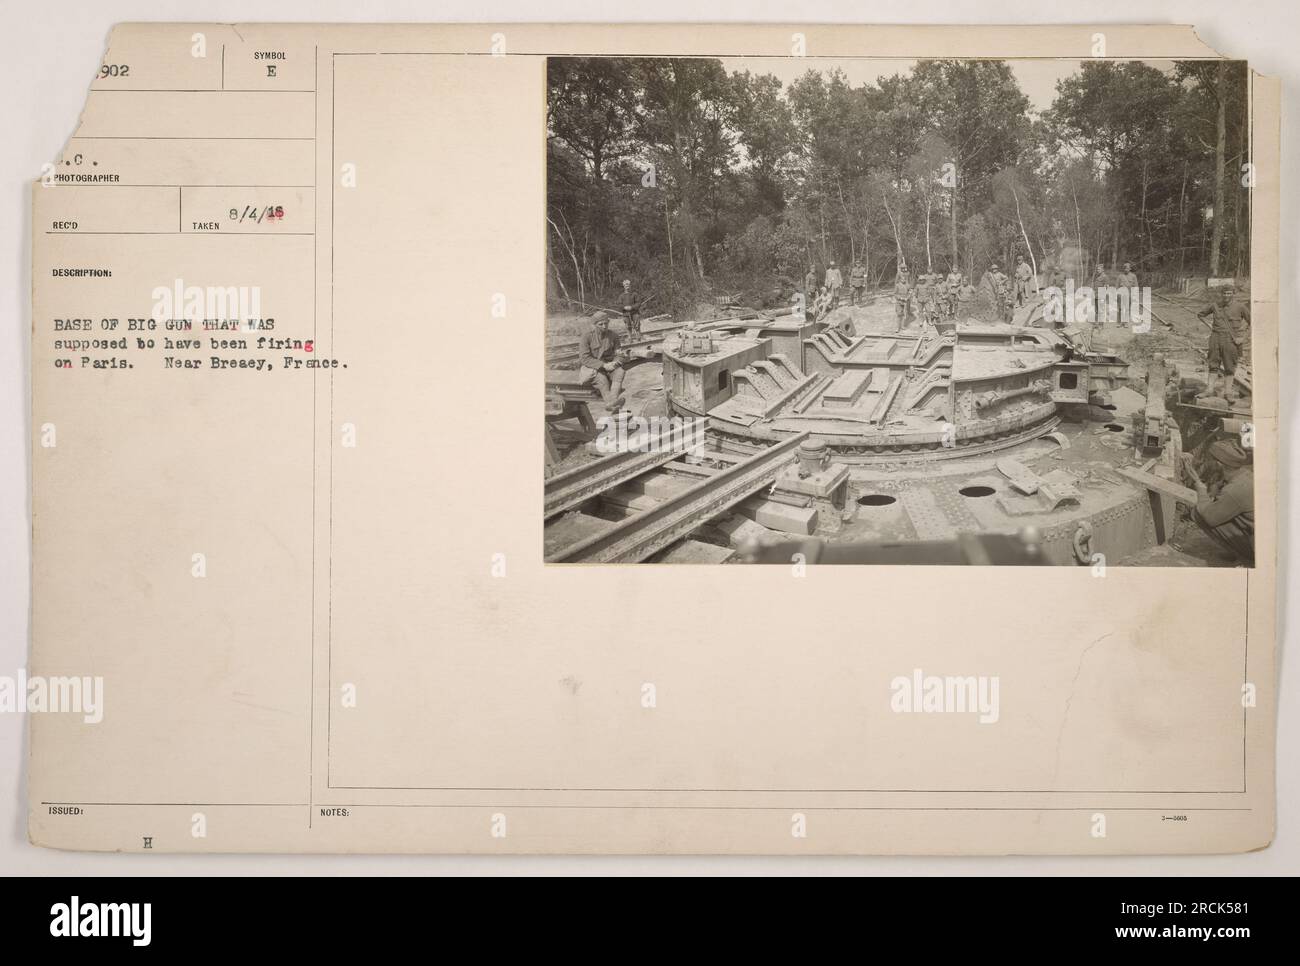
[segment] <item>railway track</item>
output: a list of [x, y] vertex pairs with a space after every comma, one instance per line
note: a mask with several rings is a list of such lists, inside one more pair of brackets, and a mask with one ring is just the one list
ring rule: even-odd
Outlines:
[[[741, 460], [728, 454], [704, 452], [702, 457], [723, 463], [724, 469], [698, 469], [694, 481], [648, 506], [633, 506], [631, 514], [616, 522], [592, 519], [592, 524], [602, 524], [596, 531], [548, 552], [546, 562], [630, 563], [643, 561], [688, 536], [693, 530], [774, 483], [808, 433], [800, 433]], [[663, 453], [638, 453], [619, 460], [608, 458], [589, 465], [596, 469], [572, 471], [548, 481], [548, 500], [554, 483], [555, 507], [566, 501], [571, 506], [599, 496], [607, 499], [620, 487], [666, 472], [660, 468], [683, 454], [670, 452], [662, 463], [654, 464], [636, 457], [664, 457]], [[552, 512], [548, 503], [547, 518], [557, 516], [561, 511]], [[684, 465], [679, 468], [689, 475], [693, 471]], [[565, 517], [551, 525], [557, 527]]]
[[544, 516], [548, 519], [572, 509], [586, 501], [684, 455], [687, 451], [685, 445], [675, 445], [672, 440], [656, 440], [644, 451], [625, 450], [593, 461], [547, 479], [545, 483]]

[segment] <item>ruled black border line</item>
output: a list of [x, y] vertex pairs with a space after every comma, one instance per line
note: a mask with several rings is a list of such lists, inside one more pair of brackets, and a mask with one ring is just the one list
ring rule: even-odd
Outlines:
[[[332, 756], [332, 703], [330, 699], [326, 741], [326, 790], [406, 791], [595, 792], [654, 793], [780, 793], [803, 794], [829, 793], [844, 794], [1087, 794], [1201, 794], [1214, 795], [1246, 793], [1245, 751], [1247, 736], [1243, 721], [1243, 761], [1242, 788], [1219, 791], [1149, 790], [994, 790], [860, 789], [815, 790], [811, 789], [654, 789], [556, 787], [520, 788], [501, 787], [333, 785], [331, 776]], [[331, 56], [331, 193], [331, 268], [330, 347], [334, 349], [334, 216], [336, 187], [334, 175], [336, 139], [336, 106], [337, 74], [335, 59], [339, 56], [514, 56], [551, 58], [571, 55], [537, 53], [496, 55], [489, 52], [390, 52], [332, 51]], [[329, 664], [329, 689], [333, 687], [332, 664], [332, 603], [333, 499], [333, 375], [331, 371], [329, 388], [331, 422], [329, 516], [329, 616], [327, 634], [327, 652]], [[1076, 60], [1071, 57], [985, 57], [958, 59], [981, 60]], [[1140, 58], [1076, 58], [1127, 62], [1134, 60], [1190, 59], [1223, 60], [1218, 57], [1188, 58], [1168, 58], [1147, 56]], [[919, 58], [876, 58], [859, 56], [851, 59], [892, 59], [913, 61]], [[694, 55], [706, 59], [736, 56], [732, 55]], [[787, 55], [756, 55], [789, 60]], [[1249, 613], [1244, 634], [1248, 648]], [[1249, 572], [1247, 568], [1246, 584], [1248, 600]], [[648, 58], [668, 55], [635, 55]]]

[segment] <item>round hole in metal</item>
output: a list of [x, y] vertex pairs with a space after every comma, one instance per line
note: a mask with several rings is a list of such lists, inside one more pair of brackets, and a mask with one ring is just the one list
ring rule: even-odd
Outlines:
[[891, 505], [896, 503], [896, 498], [885, 494], [867, 494], [858, 498], [857, 503], [862, 506], [875, 507], [882, 507]]

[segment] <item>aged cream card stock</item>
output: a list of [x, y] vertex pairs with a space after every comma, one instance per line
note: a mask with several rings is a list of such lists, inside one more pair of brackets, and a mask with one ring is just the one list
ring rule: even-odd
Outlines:
[[1277, 427], [1279, 86], [1175, 27], [1014, 27], [126, 24], [115, 28], [67, 146], [33, 185], [34, 606], [30, 677], [10, 696], [45, 709], [31, 716], [30, 837], [41, 846], [122, 851], [889, 853], [1188, 853], [1256, 850], [1273, 838]]

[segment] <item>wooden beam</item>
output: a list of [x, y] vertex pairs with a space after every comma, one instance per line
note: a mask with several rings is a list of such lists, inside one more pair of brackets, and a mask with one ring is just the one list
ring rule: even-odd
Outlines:
[[1179, 502], [1192, 506], [1196, 505], [1198, 497], [1195, 490], [1132, 467], [1122, 467], [1115, 470], [1123, 477], [1150, 490], [1173, 498]]

